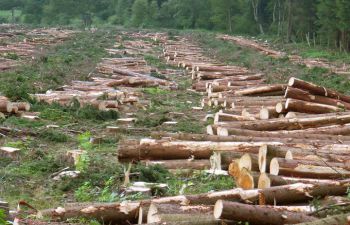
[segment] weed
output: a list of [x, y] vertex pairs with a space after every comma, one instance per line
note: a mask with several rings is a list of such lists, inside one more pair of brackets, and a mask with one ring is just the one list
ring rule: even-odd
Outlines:
[[162, 89], [161, 89], [158, 87], [152, 87], [148, 88], [144, 88], [143, 91], [144, 93], [152, 95], [162, 95], [169, 94], [170, 92], [170, 91]]
[[8, 117], [4, 122], [5, 125], [10, 125], [21, 128], [36, 128], [41, 127], [47, 124], [43, 121], [39, 120], [33, 121], [26, 119], [21, 118], [13, 116], [10, 117]]
[[155, 183], [166, 183], [168, 178], [172, 176], [169, 172], [168, 170], [167, 170], [163, 167], [159, 165], [150, 166], [146, 167], [142, 165], [138, 165], [136, 168], [136, 172], [137, 171], [140, 173], [139, 178], [140, 181]]
[[6, 221], [6, 216], [4, 210], [0, 209], [0, 224], [2, 225], [4, 225], [11, 224]]
[[56, 131], [52, 129], [48, 129], [48, 130], [41, 131], [39, 134], [39, 137], [44, 139], [48, 141], [55, 142], [67, 142], [69, 138], [66, 134]]
[[93, 147], [91, 142], [90, 141], [91, 137], [91, 133], [88, 131], [82, 134], [78, 135], [79, 147], [80, 148], [87, 151], [91, 150]]
[[18, 60], [19, 58], [19, 56], [15, 53], [8, 53], [3, 55], [4, 57], [5, 58], [14, 60]]
[[84, 202], [92, 201], [94, 197], [92, 193], [93, 193], [93, 187], [90, 182], [85, 182], [84, 184], [77, 189], [74, 193], [74, 195], [77, 201]]
[[90, 155], [89, 157], [88, 153], [84, 153], [79, 156], [78, 161], [76, 165], [76, 170], [80, 171], [81, 172], [87, 172], [88, 169], [90, 164]]

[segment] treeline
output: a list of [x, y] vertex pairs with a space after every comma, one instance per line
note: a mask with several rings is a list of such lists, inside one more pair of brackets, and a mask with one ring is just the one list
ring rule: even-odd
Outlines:
[[287, 41], [305, 41], [325, 45], [343, 50], [350, 50], [350, 0], [345, 0], [0, 0], [0, 9], [9, 10], [18, 9], [21, 13], [18, 19], [24, 23], [47, 24], [71, 24], [81, 20], [85, 26], [96, 23], [106, 23], [137, 27], [161, 27], [181, 29], [197, 29], [218, 30], [228, 32], [254, 35], [259, 34], [273, 34]]

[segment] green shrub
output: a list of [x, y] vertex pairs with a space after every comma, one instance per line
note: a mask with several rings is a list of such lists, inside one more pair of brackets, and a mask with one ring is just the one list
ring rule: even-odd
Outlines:
[[49, 130], [45, 130], [40, 132], [39, 137], [52, 142], [67, 142], [69, 138], [66, 134], [50, 129]]

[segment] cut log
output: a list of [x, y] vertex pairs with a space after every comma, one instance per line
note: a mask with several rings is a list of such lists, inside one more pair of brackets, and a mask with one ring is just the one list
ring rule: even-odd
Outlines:
[[325, 97], [324, 96], [314, 95], [311, 94], [307, 91], [291, 87], [287, 87], [285, 94], [285, 98], [289, 98], [301, 100], [311, 102], [323, 104], [330, 105], [345, 109], [350, 109], [350, 103], [345, 102], [337, 99]]
[[291, 99], [290, 98], [286, 100], [285, 107], [287, 111], [299, 112], [303, 113], [318, 114], [330, 113], [335, 112], [341, 112], [345, 110], [336, 106], [327, 105], [323, 104], [315, 103], [299, 100]]
[[257, 153], [260, 146], [266, 144], [278, 144], [280, 143], [268, 142], [254, 142], [250, 143], [238, 142], [215, 142], [205, 141], [201, 142], [189, 141], [176, 141], [162, 140], [146, 139], [142, 139], [139, 144], [132, 146], [121, 143], [118, 149], [118, 156], [119, 160], [137, 160], [149, 159], [156, 160], [160, 159], [164, 160], [175, 159], [186, 159], [194, 157], [196, 159], [209, 159], [214, 151], [223, 151], [250, 152]]
[[335, 163], [322, 161], [304, 160], [288, 160], [281, 158], [272, 158], [270, 165], [270, 173], [274, 175], [283, 175], [287, 176], [308, 178], [327, 179], [331, 179], [346, 178], [350, 177], [350, 171], [343, 168], [347, 166], [342, 163]]
[[98, 203], [86, 204], [81, 204], [73, 205], [65, 207], [59, 207], [55, 209], [51, 209], [40, 211], [36, 217], [41, 218], [47, 217], [54, 220], [59, 220], [64, 221], [68, 219], [75, 218], [81, 218], [96, 219], [103, 222], [107, 224], [111, 222], [118, 223], [123, 223], [126, 221], [133, 222], [137, 222], [136, 217], [139, 209], [140, 203], [134, 202], [135, 203], [130, 202], [126, 203], [104, 203], [96, 204]]
[[249, 88], [233, 92], [238, 96], [255, 95], [257, 95], [270, 94], [271, 96], [274, 95], [281, 95], [285, 89], [286, 87], [286, 85], [278, 84], [274, 85], [268, 85], [264, 86], [256, 87]]
[[237, 187], [242, 188], [244, 190], [249, 190], [254, 189], [255, 185], [254, 179], [251, 175], [248, 169], [244, 167], [241, 169], [240, 170], [238, 178], [236, 178], [236, 182]]
[[0, 112], [6, 113], [10, 113], [11, 112], [13, 107], [12, 103], [6, 100], [0, 100]]
[[265, 206], [258, 206], [226, 201], [220, 200], [216, 202], [214, 209], [214, 217], [218, 219], [226, 219], [238, 221], [243, 221], [248, 222], [254, 224], [269, 224], [267, 225], [293, 224], [303, 222], [307, 222], [314, 221], [318, 218], [306, 215], [308, 214], [304, 212], [287, 211], [288, 207], [282, 208], [283, 207]]
[[278, 118], [279, 117], [279, 113], [277, 113], [275, 107], [263, 107], [260, 111], [259, 116], [261, 120], [265, 120], [274, 118]]
[[186, 169], [201, 170], [210, 169], [211, 165], [209, 160], [205, 159], [201, 160], [169, 160], [151, 161], [147, 161], [149, 160], [142, 161], [146, 166], [155, 165], [160, 165], [167, 169], [174, 170], [182, 169]]
[[212, 214], [213, 212], [213, 206], [183, 206], [172, 204], [158, 204], [152, 203], [149, 208], [147, 219], [147, 223], [155, 223], [164, 222], [162, 223], [181, 221], [193, 221], [193, 224], [201, 224], [200, 222], [206, 221], [214, 219]]
[[344, 195], [349, 187], [350, 180], [342, 180], [338, 181], [334, 181], [330, 183], [324, 184], [326, 183], [320, 184], [310, 184], [298, 183], [287, 185], [273, 187], [259, 190], [260, 194], [264, 200], [264, 203], [269, 204], [283, 205], [291, 203], [304, 202], [313, 198], [326, 196], [331, 195]]
[[288, 86], [300, 89], [305, 90], [313, 94], [341, 100], [345, 102], [350, 103], [350, 96], [345, 95], [340, 93], [336, 91], [331, 90], [324, 87], [313, 84], [293, 77], [291, 78], [290, 78], [288, 82]]
[[308, 118], [281, 119], [276, 119], [263, 121], [259, 121], [237, 122], [241, 125], [238, 126], [243, 129], [256, 130], [264, 131], [285, 130], [293, 130], [311, 128], [319, 127], [327, 125], [333, 125], [337, 124], [340, 125], [350, 123], [350, 115], [335, 115], [333, 116], [323, 116]]

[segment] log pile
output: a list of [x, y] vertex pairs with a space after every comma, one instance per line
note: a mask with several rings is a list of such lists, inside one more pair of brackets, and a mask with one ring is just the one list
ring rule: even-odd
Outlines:
[[[288, 84], [265, 85], [263, 74], [253, 73], [245, 68], [225, 65], [205, 57], [200, 47], [182, 38], [165, 41], [163, 54], [169, 65], [182, 67], [193, 80], [193, 90], [208, 94], [202, 101], [202, 106], [219, 107], [220, 111], [207, 116], [213, 119], [213, 124], [207, 127], [207, 134], [195, 134], [155, 132], [148, 138], [123, 140], [119, 143], [117, 151], [119, 162], [141, 162], [147, 165], [160, 164], [169, 169], [184, 169], [207, 170], [213, 173], [224, 170], [234, 179], [237, 188], [194, 195], [185, 195], [157, 198], [134, 202], [74, 204], [42, 211], [37, 216], [61, 220], [79, 217], [94, 218], [107, 223], [112, 222], [119, 224], [235, 224], [239, 221], [260, 224], [348, 224], [348, 214], [343, 214], [325, 218], [327, 209], [334, 205], [344, 210], [349, 204], [350, 200], [335, 201], [330, 205], [329, 198], [337, 199], [347, 194], [350, 184], [350, 114], [347, 110], [350, 97], [335, 91], [294, 78], [289, 79]], [[147, 75], [147, 67], [142, 59], [128, 62], [112, 59], [100, 66], [100, 70], [110, 77], [96, 78], [83, 88], [92, 91], [97, 91], [95, 84], [106, 92], [115, 85], [107, 85], [116, 77], [123, 76], [128, 68], [138, 69], [138, 74]], [[321, 202], [321, 210], [308, 204], [315, 198]], [[130, 88], [134, 88], [129, 83], [125, 83]]]
[[26, 102], [11, 102], [8, 98], [4, 96], [0, 96], [0, 118], [5, 118], [5, 116], [8, 116], [15, 115], [19, 117], [23, 116], [24, 114], [30, 110], [30, 104]]
[[255, 40], [250, 40], [243, 37], [226, 35], [218, 35], [217, 38], [227, 41], [230, 41], [242, 46], [254, 49], [266, 55], [268, 55], [274, 58], [282, 58], [287, 57], [291, 62], [304, 65], [309, 68], [315, 68], [315, 67], [327, 69], [336, 74], [343, 75], [350, 75], [350, 69], [349, 65], [345, 65], [340, 66], [333, 64], [326, 59], [318, 58], [303, 58], [297, 55], [288, 55], [284, 52], [274, 50], [269, 47], [267, 43], [262, 43]]
[[[43, 101], [51, 104], [55, 102], [65, 106], [71, 105], [73, 100], [77, 100], [81, 106], [88, 104], [93, 106], [101, 110], [122, 110], [128, 108], [124, 106], [145, 106], [140, 104], [140, 98], [143, 96], [139, 88], [148, 87], [161, 87], [167, 89], [171, 89], [176, 88], [176, 84], [167, 80], [158, 78], [151, 76], [152, 72], [156, 72], [149, 66], [143, 58], [137, 57], [126, 57], [128, 56], [120, 58], [103, 58], [101, 63], [99, 63], [96, 69], [100, 76], [95, 76], [90, 78], [90, 81], [73, 81], [71, 85], [66, 85], [55, 91], [49, 91], [44, 94], [35, 94], [33, 97], [40, 101]], [[134, 42], [124, 42], [125, 49], [133, 48], [136, 49]], [[145, 48], [142, 44], [137, 48]]]

